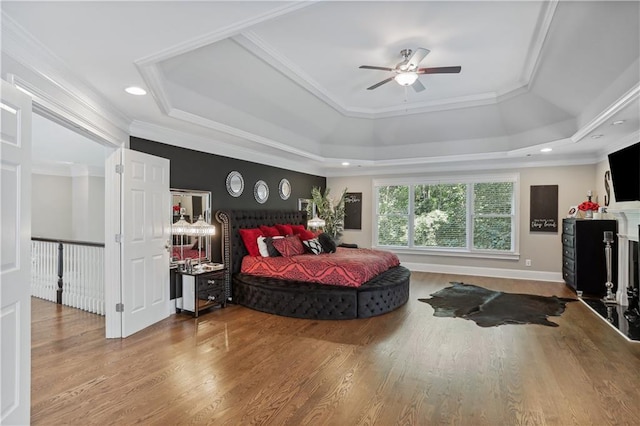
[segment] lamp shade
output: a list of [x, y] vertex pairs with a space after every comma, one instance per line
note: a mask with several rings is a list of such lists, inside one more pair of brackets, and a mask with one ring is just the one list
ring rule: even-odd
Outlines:
[[198, 236], [215, 235], [215, 227], [209, 223], [205, 222], [202, 215], [200, 215], [195, 223], [191, 224], [190, 229], [188, 233], [190, 235]]
[[186, 235], [190, 233], [190, 229], [191, 225], [188, 221], [185, 220], [183, 215], [181, 215], [179, 219], [179, 220], [172, 224], [171, 231], [173, 236], [174, 235]]
[[414, 72], [404, 72], [397, 74], [394, 78], [394, 80], [399, 84], [403, 86], [408, 86], [412, 85], [417, 79], [419, 75]]
[[313, 217], [315, 218], [310, 219], [307, 223], [308, 228], [313, 229], [324, 227], [326, 224], [325, 220], [322, 219], [317, 216]]

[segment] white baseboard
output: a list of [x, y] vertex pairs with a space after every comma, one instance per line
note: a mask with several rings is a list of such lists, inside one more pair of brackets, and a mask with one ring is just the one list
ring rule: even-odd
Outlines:
[[488, 268], [453, 265], [428, 264], [424, 263], [414, 263], [402, 262], [402, 265], [412, 271], [419, 272], [427, 272], [478, 276], [540, 281], [559, 282], [563, 282], [563, 278], [561, 272], [533, 271], [512, 269]]

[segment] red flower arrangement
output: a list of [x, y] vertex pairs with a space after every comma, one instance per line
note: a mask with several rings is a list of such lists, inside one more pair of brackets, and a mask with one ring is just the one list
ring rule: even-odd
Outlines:
[[598, 203], [589, 200], [581, 203], [577, 208], [581, 211], [587, 211], [589, 210], [594, 211], [598, 211], [599, 207], [600, 207]]

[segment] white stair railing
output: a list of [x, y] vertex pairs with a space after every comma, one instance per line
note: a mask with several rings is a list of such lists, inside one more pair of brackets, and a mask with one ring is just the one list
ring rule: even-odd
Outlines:
[[36, 238], [32, 238], [32, 263], [31, 292], [32, 296], [52, 301], [94, 313], [104, 315], [105, 310], [104, 291], [104, 244]]

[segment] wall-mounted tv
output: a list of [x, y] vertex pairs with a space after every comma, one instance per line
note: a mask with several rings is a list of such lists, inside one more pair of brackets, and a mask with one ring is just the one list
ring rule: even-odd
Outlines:
[[640, 142], [610, 154], [608, 156], [615, 198], [616, 202], [633, 201], [640, 201]]

